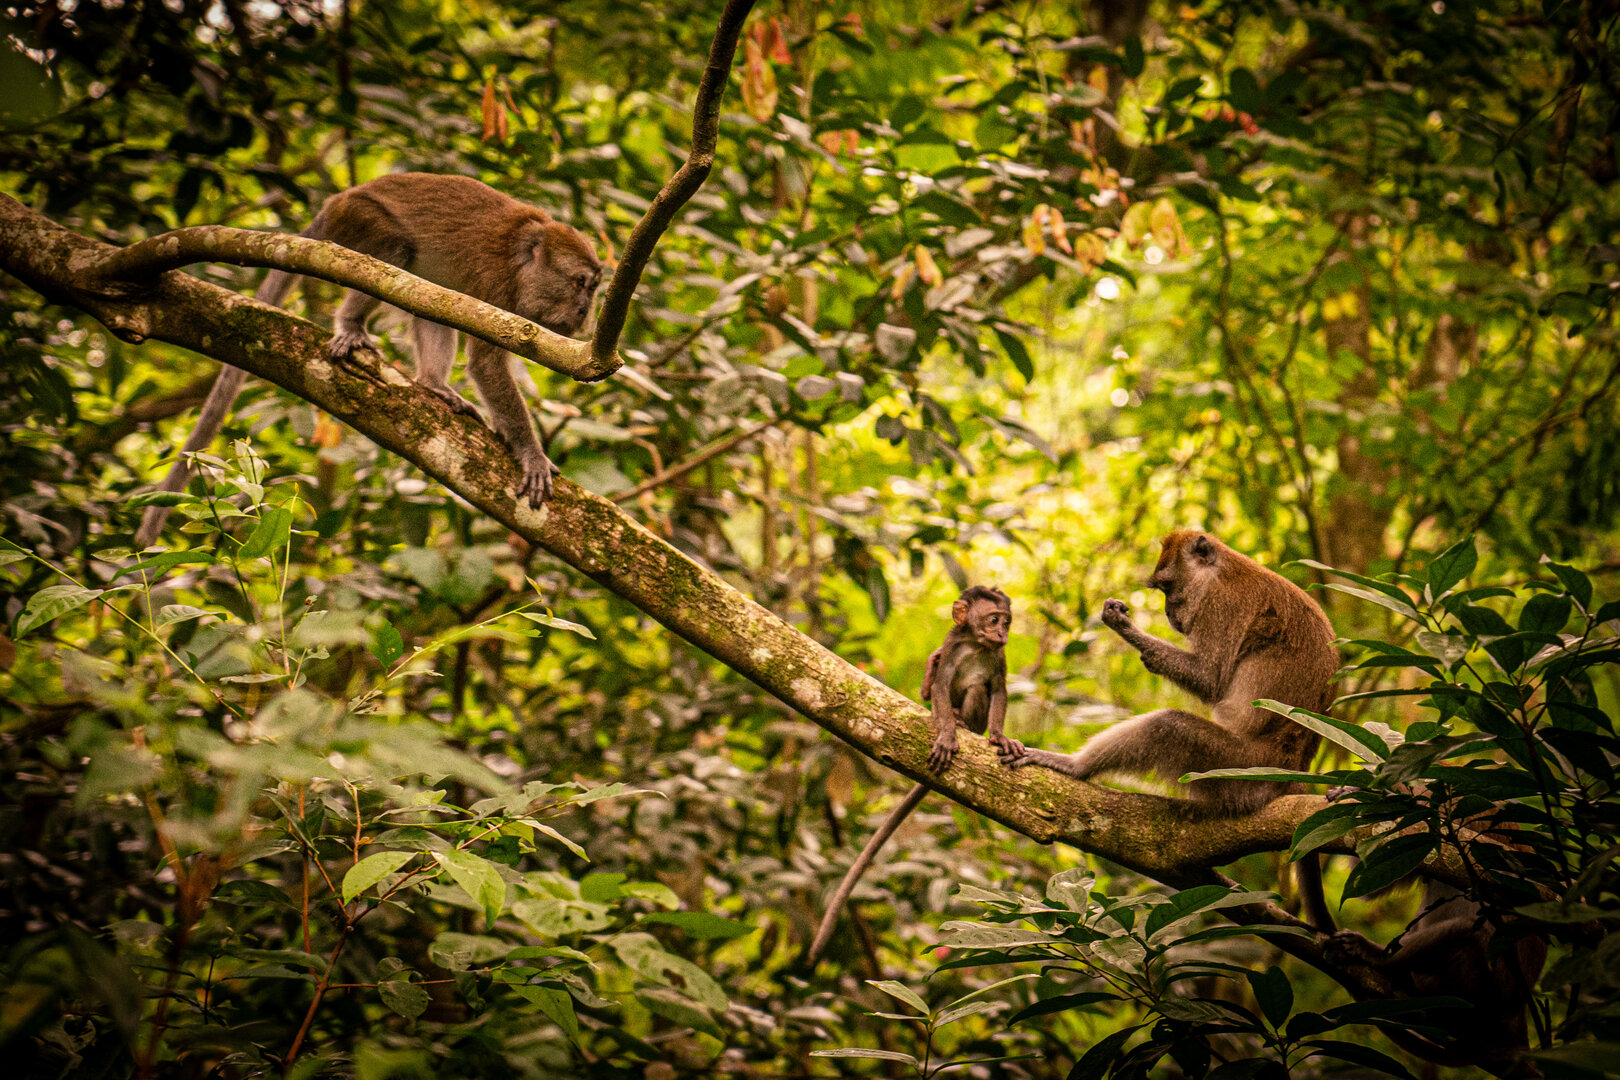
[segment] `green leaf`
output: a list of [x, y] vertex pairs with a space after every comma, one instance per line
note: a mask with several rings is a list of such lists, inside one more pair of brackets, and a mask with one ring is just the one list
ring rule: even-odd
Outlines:
[[1448, 666], [1455, 664], [1466, 656], [1470, 648], [1470, 643], [1463, 635], [1452, 633], [1438, 633], [1421, 629], [1415, 635], [1417, 642], [1430, 654]]
[[382, 626], [372, 632], [369, 650], [384, 668], [390, 667], [404, 653], [404, 643], [401, 633], [390, 623], [384, 622]]
[[289, 541], [292, 518], [292, 512], [284, 507], [268, 507], [263, 510], [259, 522], [247, 540], [237, 552], [237, 557], [247, 559], [264, 557], [284, 546]]
[[1426, 569], [1431, 596], [1439, 597], [1466, 578], [1477, 566], [1478, 559], [1474, 538], [1470, 536], [1454, 544], [1429, 562]]
[[522, 611], [517, 613], [524, 618], [549, 628], [562, 630], [577, 634], [591, 640], [595, 640], [595, 635], [590, 629], [582, 624], [559, 618], [547, 613], [539, 613], [531, 611]]
[[1334, 583], [1328, 583], [1323, 587], [1375, 603], [1415, 621], [1422, 621], [1414, 607], [1409, 604], [1380, 593]]
[[1359, 824], [1361, 813], [1359, 805], [1353, 802], [1339, 802], [1311, 815], [1296, 827], [1288, 854], [1291, 862], [1340, 837], [1353, 829]]
[[1247, 68], [1237, 68], [1229, 75], [1229, 99], [1234, 108], [1251, 113], [1262, 111], [1263, 100], [1258, 82], [1253, 74]]
[[1023, 377], [1027, 383], [1033, 382], [1035, 375], [1034, 365], [1029, 351], [1019, 336], [1009, 329], [1004, 329], [1001, 324], [992, 324], [992, 329], [1016, 369]]
[[1067, 1080], [1102, 1080], [1112, 1066], [1118, 1063], [1125, 1045], [1141, 1026], [1134, 1026], [1119, 1030], [1094, 1043], [1076, 1063], [1068, 1074]]
[[1287, 977], [1279, 967], [1271, 966], [1263, 973], [1251, 971], [1246, 973], [1248, 980], [1267, 1022], [1275, 1029], [1281, 1030], [1293, 1009], [1294, 996], [1292, 987]]
[[1258, 706], [1285, 716], [1328, 740], [1349, 750], [1364, 760], [1381, 763], [1388, 757], [1389, 748], [1382, 739], [1358, 725], [1287, 705], [1271, 699], [1261, 699], [1253, 703]]
[[1300, 559], [1288, 564], [1304, 566], [1349, 579], [1381, 593], [1410, 607], [1414, 606], [1415, 602], [1411, 596], [1398, 586], [1367, 576], [1344, 570], [1310, 559]]
[[1596, 919], [1620, 919], [1620, 910], [1601, 908], [1578, 902], [1551, 901], [1523, 905], [1515, 909], [1518, 913], [1543, 922], [1562, 924], [1582, 923]]
[[1573, 610], [1573, 602], [1567, 597], [1537, 592], [1526, 604], [1520, 614], [1518, 628], [1520, 632], [1556, 634], [1566, 625]]
[[604, 929], [612, 922], [611, 909], [604, 904], [554, 897], [537, 897], [516, 901], [512, 906], [512, 913], [536, 932], [547, 937], [556, 937]]
[[1148, 915], [1143, 932], [1150, 940], [1158, 931], [1190, 915], [1203, 910], [1230, 894], [1231, 890], [1224, 885], [1205, 885], [1183, 890], [1175, 894], [1165, 903], [1155, 906]]
[[1044, 933], [1014, 927], [989, 925], [960, 921], [950, 921], [941, 926], [943, 936], [939, 944], [952, 948], [1005, 948], [1014, 946], [1038, 944], [1047, 945], [1057, 944], [1057, 940]]
[[30, 598], [17, 623], [16, 635], [20, 637], [35, 628], [81, 607], [103, 594], [105, 590], [83, 588], [77, 585], [64, 584], [45, 587]]
[[1005, 1002], [980, 1000], [967, 1003], [963, 1005], [945, 1009], [933, 1020], [936, 1029], [944, 1027], [972, 1015], [998, 1011], [1006, 1006]]
[[446, 851], [435, 851], [431, 855], [450, 875], [453, 880], [478, 904], [484, 909], [488, 924], [492, 924], [499, 915], [505, 904], [506, 885], [493, 863], [464, 850], [453, 849]]
[[1416, 870], [1436, 848], [1437, 838], [1429, 832], [1417, 835], [1399, 836], [1382, 843], [1376, 849], [1362, 854], [1362, 860], [1349, 874], [1344, 885], [1343, 898], [1347, 899], [1367, 895], [1404, 878]]
[[154, 629], [161, 629], [181, 622], [203, 618], [220, 618], [217, 613], [186, 605], [172, 604], [161, 607], [154, 621]]
[[1593, 594], [1593, 588], [1591, 582], [1583, 572], [1570, 566], [1554, 562], [1544, 554], [1540, 562], [1552, 570], [1571, 597], [1584, 608], [1588, 608]]
[[739, 921], [705, 912], [675, 911], [650, 913], [642, 918], [643, 923], [667, 924], [678, 927], [690, 937], [700, 940], [731, 940], [754, 932], [757, 928]]
[[542, 1013], [558, 1025], [572, 1042], [578, 1043], [580, 1031], [571, 995], [567, 991], [553, 986], [541, 985], [515, 985], [510, 988], [519, 996], [538, 1006]]
[[635, 997], [652, 1012], [680, 1026], [689, 1027], [718, 1038], [723, 1038], [723, 1033], [706, 1007], [672, 988], [659, 986], [635, 990]]
[[425, 1012], [430, 1001], [429, 993], [422, 987], [403, 979], [393, 979], [380, 982], [378, 986], [379, 995], [386, 1006], [396, 1013], [408, 1019], [416, 1019]]
[[819, 1050], [810, 1052], [810, 1057], [835, 1058], [848, 1058], [869, 1059], [901, 1062], [916, 1068], [919, 1064], [918, 1058], [906, 1053], [876, 1049], [858, 1048], [841, 1048], [832, 1050]]
[[217, 562], [216, 556], [208, 552], [192, 550], [177, 552], [167, 552], [138, 562], [118, 572], [120, 577], [149, 570], [162, 570], [181, 565], [210, 565]]
[[1133, 79], [1139, 77], [1145, 68], [1145, 57], [1141, 38], [1134, 34], [1127, 37], [1124, 42], [1121, 70], [1126, 77]]
[[370, 855], [359, 861], [345, 873], [341, 886], [343, 902], [347, 904], [389, 875], [396, 872], [419, 853], [398, 851], [385, 851]]
[[689, 960], [666, 951], [652, 935], [638, 932], [622, 933], [611, 939], [610, 944], [625, 965], [649, 981], [682, 989], [704, 1006], [722, 1012], [730, 1006], [725, 991], [708, 973]]
[[1011, 1016], [1007, 1022], [1009, 1027], [1024, 1020], [1074, 1009], [1079, 1009], [1104, 1001], [1119, 1000], [1119, 995], [1109, 992], [1091, 991], [1055, 996], [1039, 1000], [1027, 1006]]
[[1370, 1068], [1407, 1080], [1415, 1080], [1411, 1073], [1399, 1062], [1377, 1050], [1363, 1044], [1334, 1040], [1321, 1040], [1313, 1039], [1304, 1045], [1313, 1049], [1312, 1057], [1326, 1056]]
[[920, 996], [899, 982], [889, 981], [867, 980], [868, 984], [914, 1008], [919, 1012], [928, 1015], [930, 1011], [924, 1000]]

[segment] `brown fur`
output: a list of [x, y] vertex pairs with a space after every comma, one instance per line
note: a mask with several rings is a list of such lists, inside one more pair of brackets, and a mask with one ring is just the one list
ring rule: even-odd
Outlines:
[[[1073, 756], [1036, 749], [1002, 756], [1009, 766], [1044, 765], [1085, 781], [1106, 774], [1155, 775], [1172, 782], [1187, 772], [1262, 766], [1299, 771], [1308, 767], [1320, 741], [1317, 735], [1286, 718], [1251, 704], [1261, 698], [1320, 712], [1333, 702], [1331, 686], [1339, 661], [1332, 628], [1320, 607], [1296, 585], [1202, 532], [1180, 531], [1167, 535], [1149, 584], [1166, 594], [1166, 614], [1173, 628], [1187, 636], [1186, 650], [1137, 629], [1122, 601], [1108, 600], [1101, 620], [1139, 651], [1147, 670], [1167, 677], [1212, 706], [1210, 720], [1176, 709], [1163, 709], [1123, 721], [1092, 739]], [[1198, 780], [1189, 785], [1190, 800], [1198, 812], [1223, 817], [1250, 814], [1294, 786], [1241, 780]], [[1301, 863], [1302, 886], [1313, 923], [1331, 929], [1332, 923], [1321, 897], [1319, 868], [1313, 858]]]
[[[330, 197], [302, 236], [330, 241], [398, 266], [428, 280], [512, 312], [559, 333], [574, 334], [585, 324], [601, 267], [588, 241], [575, 229], [470, 177], [406, 173], [381, 177]], [[509, 353], [469, 336], [467, 368], [496, 430], [508, 443], [524, 473], [517, 494], [537, 504], [549, 497], [554, 469], [537, 439], [512, 370]], [[448, 385], [458, 340], [455, 330], [417, 318], [413, 323], [417, 381], [454, 411], [477, 417], [477, 411]], [[364, 326], [381, 301], [351, 290], [338, 307], [329, 352], [335, 361], [348, 364], [357, 350], [374, 347]], [[182, 452], [198, 452], [213, 443], [246, 376], [239, 368], [224, 367]], [[298, 276], [272, 269], [256, 291], [256, 300], [278, 305], [286, 299]], [[138, 548], [150, 545], [161, 528], [167, 509], [149, 508], [135, 537]], [[157, 489], [178, 492], [189, 481], [190, 467], [183, 455]]]
[[[958, 747], [956, 727], [960, 723], [976, 734], [982, 734], [1003, 754], [1024, 752], [1022, 744], [1005, 736], [1004, 727], [1007, 702], [1005, 647], [1011, 618], [1010, 599], [999, 589], [972, 585], [952, 605], [953, 625], [942, 643], [927, 659], [920, 697], [932, 705], [932, 725], [935, 735], [929, 758], [929, 767], [941, 773], [950, 766]], [[864, 847], [831, 898], [806, 958], [814, 966], [829, 941], [840, 914], [859, 880], [889, 837], [920, 803], [928, 788], [918, 783], [892, 812]]]

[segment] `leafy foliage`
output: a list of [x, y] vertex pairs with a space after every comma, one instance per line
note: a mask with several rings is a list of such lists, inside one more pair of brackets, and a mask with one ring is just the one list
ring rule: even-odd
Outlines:
[[[1409, 897], [1358, 894], [1436, 852], [1469, 864], [1489, 917], [1553, 939], [1537, 1047], [1545, 1073], [1592, 1077], [1609, 1045], [1612, 803], [1613, 617], [1617, 491], [1615, 38], [1597, 4], [1151, 5], [962, 3], [763, 4], [752, 18], [724, 110], [715, 173], [654, 253], [625, 334], [634, 377], [578, 388], [540, 375], [542, 435], [565, 472], [893, 686], [915, 687], [955, 589], [985, 580], [1014, 595], [1012, 733], [1058, 747], [1168, 692], [1096, 628], [1099, 601], [1119, 593], [1141, 612], [1153, 538], [1173, 526], [1201, 526], [1272, 563], [1305, 558], [1337, 627], [1360, 653], [1330, 718], [1325, 779], [1356, 789], [1296, 836], [1296, 854], [1385, 823], [1408, 828], [1329, 868], [1349, 921], [1389, 942], [1413, 915]], [[35, 1072], [278, 1072], [328, 972], [297, 1060], [315, 1072], [520, 1076], [808, 1072], [812, 1049], [873, 1047], [920, 1063], [1038, 1054], [978, 1068], [1006, 1076], [1196, 1068], [1210, 1039], [1237, 1039], [1239, 1060], [1314, 1071], [1408, 1060], [1366, 1028], [1335, 1031], [1358, 1015], [1329, 980], [1251, 933], [1149, 947], [1148, 916], [1189, 903], [1102, 867], [1080, 905], [1014, 915], [1074, 858], [1018, 842], [964, 812], [927, 812], [861, 887], [855, 917], [818, 973], [795, 967], [803, 936], [878, 809], [890, 780], [581, 577], [536, 556], [396, 459], [277, 393], [252, 389], [154, 553], [128, 550], [145, 488], [175, 453], [213, 365], [163, 345], [135, 345], [0, 279], [0, 727], [6, 1048]], [[0, 167], [6, 190], [72, 228], [118, 243], [195, 223], [298, 229], [328, 193], [397, 168], [474, 174], [581, 227], [610, 259], [684, 150], [715, 3], [168, 3], [21, 4], [0, 69]], [[1063, 941], [1065, 971], [972, 997], [1006, 975], [989, 947], [959, 946], [908, 1023], [887, 1019], [884, 985], [916, 984], [953, 892], [996, 895], [983, 926]], [[1257, 892], [1281, 869], [1259, 855], [1226, 870]], [[1524, 849], [1471, 834], [1485, 802]], [[301, 313], [327, 320], [334, 290], [305, 282]], [[1148, 976], [1203, 962], [1214, 985]], [[247, 289], [252, 274], [213, 266], [196, 272]], [[1018, 1009], [944, 1015], [1007, 996]]]

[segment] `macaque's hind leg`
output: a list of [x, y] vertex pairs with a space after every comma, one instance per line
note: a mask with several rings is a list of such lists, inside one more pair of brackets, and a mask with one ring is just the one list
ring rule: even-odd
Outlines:
[[457, 332], [452, 328], [416, 317], [413, 321], [413, 333], [416, 363], [416, 383], [441, 399], [454, 412], [481, 420], [477, 409], [450, 386], [448, 380], [453, 365], [457, 341]]
[[379, 299], [351, 289], [345, 296], [334, 316], [334, 330], [328, 349], [329, 356], [336, 362], [348, 365], [354, 353], [361, 350], [376, 350], [376, 346], [367, 333], [366, 324], [372, 314], [380, 303]]
[[989, 692], [983, 683], [974, 683], [966, 691], [958, 713], [958, 717], [963, 726], [975, 734], [983, 735], [987, 728], [989, 712]]
[[491, 424], [512, 451], [523, 474], [516, 491], [517, 498], [528, 498], [532, 506], [538, 507], [551, 497], [554, 475], [560, 473], [546, 455], [539, 441], [511, 368], [511, 357], [505, 351], [480, 340], [468, 338], [468, 371], [488, 411]]

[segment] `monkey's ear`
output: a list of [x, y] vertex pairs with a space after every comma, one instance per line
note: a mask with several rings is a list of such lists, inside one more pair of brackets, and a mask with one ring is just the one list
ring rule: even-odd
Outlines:
[[1196, 539], [1191, 548], [1192, 554], [1203, 562], [1213, 562], [1215, 557], [1215, 549], [1213, 544], [1207, 536], [1201, 534]]
[[965, 600], [959, 599], [953, 602], [951, 612], [953, 620], [957, 625], [962, 625], [967, 619], [970, 604]]

